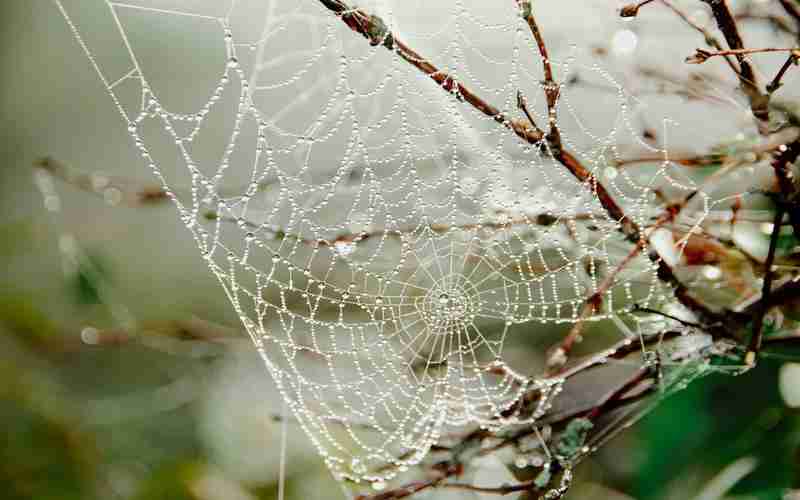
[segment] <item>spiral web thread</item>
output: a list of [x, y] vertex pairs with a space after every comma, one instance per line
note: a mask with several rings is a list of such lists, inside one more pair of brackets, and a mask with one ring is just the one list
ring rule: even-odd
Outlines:
[[[624, 335], [632, 335], [621, 320], [634, 302], [645, 306], [663, 300], [654, 265], [643, 256], [621, 270], [608, 290], [599, 288], [604, 276], [624, 260], [629, 247], [588, 186], [577, 182], [559, 163], [446, 92], [383, 46], [370, 46], [317, 2], [210, 2], [207, 11], [185, 11], [153, 5], [104, 2], [108, 19], [116, 31], [126, 69], [112, 76], [76, 21], [72, 5], [55, 2], [127, 125], [133, 143], [171, 199], [261, 354], [289, 408], [337, 478], [381, 482], [420, 462], [448, 427], [475, 424], [490, 428], [536, 421], [559, 391], [561, 380], [532, 374], [529, 366], [515, 369], [504, 358], [504, 346], [516, 336], [530, 337], [547, 326], [613, 319]], [[534, 114], [544, 124], [537, 51], [516, 9], [454, 3], [430, 25], [408, 21], [417, 7], [379, 3], [358, 6], [375, 13], [425, 54], [510, 115], [515, 112], [517, 89], [526, 89]], [[618, 115], [600, 133], [580, 119], [580, 99], [565, 85], [559, 103], [564, 146], [574, 150], [641, 226], [653, 216], [649, 185], [667, 177], [666, 163], [645, 178], [608, 168], [617, 156], [616, 144], [636, 140], [628, 96], [606, 71], [569, 60], [554, 64], [562, 82], [578, 72], [610, 90], [604, 95]], [[146, 66], [128, 26], [143, 22], [163, 22], [172, 32], [195, 24], [216, 35], [209, 64], [216, 76], [204, 103], [190, 111], [185, 101], [171, 107], [151, 80], [160, 76]], [[535, 409], [520, 415], [515, 409], [521, 395], [537, 387], [544, 395]], [[581, 319], [584, 300], [600, 290], [603, 306]], [[209, 154], [201, 144], [221, 140], [225, 146]], [[499, 42], [488, 48], [477, 44], [483, 35]], [[182, 182], [192, 186], [185, 194], [178, 189]]]

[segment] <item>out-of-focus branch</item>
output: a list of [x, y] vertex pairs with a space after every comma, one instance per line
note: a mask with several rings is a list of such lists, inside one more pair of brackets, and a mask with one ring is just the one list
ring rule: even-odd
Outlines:
[[[369, 239], [380, 237], [397, 237], [418, 232], [422, 226], [414, 225], [392, 229], [380, 228], [354, 233], [343, 233], [331, 239], [307, 238], [286, 232], [282, 227], [266, 224], [261, 224], [245, 219], [223, 215], [215, 211], [207, 211], [201, 215], [207, 221], [221, 221], [242, 226], [250, 231], [268, 233], [269, 237], [276, 240], [293, 239], [313, 247], [335, 247], [339, 245], [364, 242]], [[498, 210], [496, 220], [488, 220], [454, 225], [441, 223], [431, 223], [426, 226], [434, 233], [441, 234], [452, 230], [471, 231], [487, 230], [492, 231], [508, 230], [516, 227], [533, 226], [546, 227], [568, 221], [589, 221], [603, 218], [602, 212], [594, 213], [577, 213], [563, 217], [557, 217], [545, 212], [540, 213], [513, 215]], [[162, 189], [135, 180], [121, 177], [104, 178], [104, 186], [119, 189], [121, 198], [127, 201], [126, 206], [136, 207], [169, 200]], [[93, 175], [78, 171], [52, 158], [46, 158], [36, 161], [34, 167], [44, 169], [63, 182], [83, 191], [103, 196], [93, 180]], [[264, 183], [261, 187], [267, 187], [269, 183]]]
[[[615, 160], [615, 167], [620, 168], [626, 168], [640, 164], [654, 163], [661, 164], [666, 162], [687, 167], [705, 167], [713, 165], [725, 164], [736, 160], [739, 155], [748, 156], [755, 154], [756, 161], [775, 153], [779, 153], [784, 146], [800, 138], [800, 128], [788, 127], [779, 132], [766, 137], [764, 141], [744, 148], [740, 151], [729, 153], [714, 152], [703, 154], [672, 154], [666, 157], [662, 154], [635, 156]], [[742, 163], [753, 164], [752, 159], [737, 160]]]
[[746, 11], [735, 14], [735, 19], [738, 21], [743, 21], [764, 22], [769, 24], [776, 30], [796, 37], [798, 34], [786, 20], [784, 17], [772, 14], [763, 14]]
[[[47, 172], [55, 178], [89, 193], [102, 197], [112, 204], [121, 204], [129, 206], [150, 206], [168, 202], [170, 199], [166, 192], [160, 185], [150, 184], [124, 177], [116, 176], [109, 176], [96, 173], [85, 173], [77, 170], [56, 159], [49, 157], [43, 157], [35, 161], [33, 166]], [[262, 191], [272, 185], [274, 181], [263, 181], [257, 185], [256, 191]], [[233, 188], [230, 192], [238, 192]], [[179, 190], [176, 194], [181, 194]]]
[[800, 36], [800, 6], [793, 0], [778, 0], [783, 9], [793, 20], [797, 26], [797, 30], [796, 35]]
[[[702, 34], [707, 45], [717, 50], [725, 50], [721, 43], [709, 30], [695, 22], [692, 18], [683, 11], [677, 7], [669, 0], [660, 0], [660, 2], [669, 8], [689, 26], [701, 34]], [[733, 59], [727, 56], [724, 56], [727, 64], [735, 74], [740, 75], [740, 69]]]

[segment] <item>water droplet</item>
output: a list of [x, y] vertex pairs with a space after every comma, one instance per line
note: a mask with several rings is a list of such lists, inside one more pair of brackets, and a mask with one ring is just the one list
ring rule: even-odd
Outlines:
[[707, 265], [703, 267], [702, 273], [705, 278], [709, 280], [715, 280], [719, 279], [722, 275], [722, 271], [718, 266]]
[[626, 29], [618, 31], [612, 36], [611, 47], [613, 53], [618, 56], [626, 56], [630, 55], [635, 51], [638, 44], [638, 36], [633, 31]]
[[353, 253], [355, 250], [356, 244], [350, 241], [337, 241], [334, 245], [334, 251], [341, 256], [347, 256]]
[[99, 343], [100, 339], [100, 333], [96, 328], [92, 327], [84, 327], [81, 332], [81, 340], [86, 344], [91, 345], [95, 345]]
[[114, 206], [120, 203], [122, 199], [122, 192], [118, 189], [114, 187], [109, 187], [103, 191], [103, 196], [105, 201], [110, 205]]

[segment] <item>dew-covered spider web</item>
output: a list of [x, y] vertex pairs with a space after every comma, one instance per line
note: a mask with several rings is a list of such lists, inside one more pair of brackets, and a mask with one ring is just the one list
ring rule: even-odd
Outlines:
[[[548, 153], [548, 143], [527, 144], [502, 122], [466, 103], [458, 82], [517, 121], [526, 119], [517, 108], [519, 90], [539, 126], [547, 124], [540, 56], [515, 3], [359, 1], [357, 8], [376, 17], [373, 44], [347, 25], [336, 1], [240, 0], [199, 2], [142, 0], [85, 2], [56, 0], [57, 5], [122, 119], [141, 160], [161, 182], [263, 358], [290, 411], [338, 478], [380, 482], [421, 461], [449, 428], [470, 424], [493, 428], [537, 420], [558, 394], [561, 380], [546, 375], [543, 357], [507, 357], [508, 345], [541, 337], [540, 345], [556, 343], [576, 322], [610, 321], [618, 325], [618, 337], [633, 336], [631, 305], [652, 306], [663, 299], [664, 289], [646, 252], [630, 257], [631, 243], [597, 200], [595, 180], [601, 181], [634, 222], [646, 227], [654, 215], [651, 185], [666, 178], [677, 189], [691, 189], [690, 181], [672, 177], [667, 165], [636, 175], [614, 168], [619, 145], [634, 143], [658, 156], [665, 151], [639, 139], [635, 104], [610, 73], [583, 60], [577, 48], [552, 62], [562, 87], [557, 110], [562, 142], [592, 174], [582, 183]], [[421, 55], [418, 62], [435, 64], [447, 77], [440, 83], [397, 54], [399, 39]], [[520, 397], [535, 388], [544, 394], [534, 411], [518, 412]], [[568, 84], [580, 80], [593, 90]], [[591, 297], [598, 307], [584, 307]]]

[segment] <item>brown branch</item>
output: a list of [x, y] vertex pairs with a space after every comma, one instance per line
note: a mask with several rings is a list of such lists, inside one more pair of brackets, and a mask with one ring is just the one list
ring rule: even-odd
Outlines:
[[518, 108], [522, 111], [528, 120], [531, 126], [540, 134], [544, 137], [544, 132], [539, 128], [531, 114], [528, 109], [527, 105], [527, 101], [523, 94], [518, 89], [517, 94], [517, 104]]
[[[542, 34], [533, 14], [533, 9], [531, 0], [515, 0], [523, 18], [526, 22], [536, 42], [542, 61], [544, 75], [544, 79], [543, 83], [548, 113], [548, 133], [546, 137], [549, 145], [552, 149], [555, 157], [562, 150], [562, 146], [560, 133], [557, 122], [557, 104], [560, 92], [560, 88], [554, 79], [552, 68], [547, 48]], [[533, 120], [526, 111], [526, 115], [533, 125]]]
[[758, 353], [761, 347], [764, 327], [765, 316], [769, 309], [770, 296], [772, 289], [772, 283], [774, 275], [773, 270], [773, 265], [779, 236], [781, 231], [783, 218], [785, 210], [783, 204], [777, 204], [775, 214], [768, 252], [765, 262], [765, 275], [763, 281], [761, 302], [761, 306], [756, 309], [753, 318], [753, 330], [745, 357], [745, 363], [750, 366], [754, 364]]
[[690, 64], [701, 64], [711, 58], [721, 56], [736, 55], [737, 57], [752, 54], [782, 52], [790, 52], [790, 62], [800, 57], [800, 48], [790, 47], [792, 48], [775, 48], [771, 47], [769, 48], [735, 49], [712, 52], [697, 48], [695, 54], [686, 58], [685, 61]]
[[[753, 67], [743, 54], [737, 52], [736, 56], [741, 70], [737, 73], [740, 83], [740, 87], [749, 100], [751, 109], [759, 124], [759, 130], [762, 134], [767, 132], [767, 124], [769, 120], [769, 95], [761, 92], [758, 86], [757, 78]], [[701, 0], [709, 5], [719, 28], [725, 37], [730, 49], [735, 50], [745, 49], [743, 40], [739, 32], [737, 23], [728, 4], [728, 0]]]

